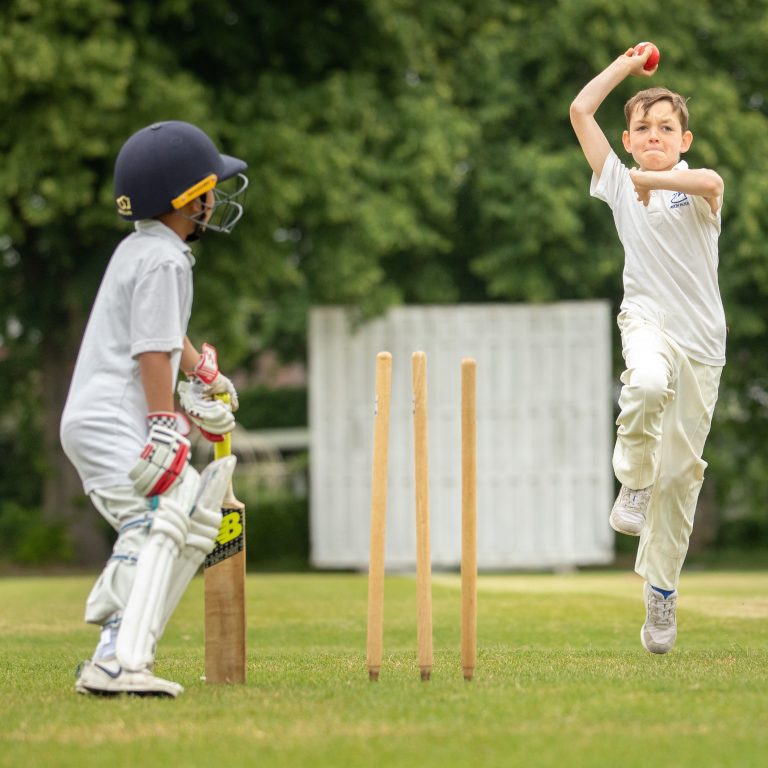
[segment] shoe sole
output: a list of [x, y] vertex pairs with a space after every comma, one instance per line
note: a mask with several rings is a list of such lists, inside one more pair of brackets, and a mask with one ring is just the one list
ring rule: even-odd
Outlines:
[[123, 688], [115, 687], [106, 688], [85, 682], [80, 678], [75, 682], [74, 689], [78, 694], [85, 695], [92, 695], [107, 698], [113, 698], [121, 695], [143, 697], [168, 698], [176, 698], [185, 691], [181, 685], [175, 684], [171, 684], [175, 690], [167, 690], [144, 688], [138, 686], [134, 688], [127, 687]]
[[128, 690], [124, 691], [105, 690], [80, 686], [75, 689], [79, 694], [88, 695], [93, 695], [106, 698], [114, 698], [122, 695], [140, 697], [169, 698], [176, 698], [177, 696], [169, 692], [157, 691]]
[[646, 644], [644, 636], [644, 626], [640, 631], [640, 636], [641, 644], [646, 651], [652, 654], [657, 655], [663, 655], [670, 652], [674, 648], [674, 644], [664, 650], [654, 650], [650, 648]]
[[121, 692], [113, 691], [107, 691], [89, 688], [82, 686], [75, 688], [76, 692], [82, 695], [93, 695], [102, 697], [107, 698], [113, 698], [119, 696]]
[[625, 535], [637, 537], [640, 535], [642, 529], [635, 531], [627, 530], [623, 528], [616, 522], [615, 523], [613, 512], [609, 517], [609, 524], [612, 529], [617, 532]]

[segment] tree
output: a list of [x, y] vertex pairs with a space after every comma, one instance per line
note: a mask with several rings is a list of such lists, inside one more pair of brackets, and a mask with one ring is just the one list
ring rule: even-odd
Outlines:
[[[663, 58], [655, 80], [691, 96], [692, 165], [715, 166], [726, 179], [721, 282], [732, 333], [709, 459], [722, 507], [746, 510], [768, 492], [761, 445], [768, 428], [768, 386], [762, 349], [768, 320], [766, 258], [766, 73], [762, 63], [768, 0], [697, 3], [695, 16], [683, 0], [667, 0], [661, 27], [654, 7], [623, 0], [542, 3], [501, 0], [394, 0], [264, 1], [117, 0], [9, 0], [0, 11], [0, 110], [15, 119], [0, 122], [0, 181], [5, 194], [0, 200], [0, 379], [6, 396], [0, 406], [0, 439], [12, 466], [31, 468], [22, 478], [7, 468], [0, 471], [0, 531], [13, 529], [21, 508], [44, 506], [47, 521], [63, 522], [62, 548], [71, 541], [78, 561], [101, 559], [104, 538], [92, 530], [93, 513], [72, 503], [80, 489], [58, 447], [58, 419], [85, 318], [110, 252], [127, 228], [116, 226], [111, 189], [112, 162], [125, 137], [151, 121], [175, 118], [198, 123], [228, 151], [249, 160], [251, 187], [245, 217], [233, 235], [199, 245], [191, 336], [216, 343], [227, 370], [246, 365], [263, 349], [278, 349], [284, 357], [303, 357], [307, 309], [314, 303], [347, 303], [362, 320], [398, 302], [533, 301], [599, 297], [620, 300], [622, 254], [608, 211], [588, 194], [589, 171], [568, 122], [568, 104], [587, 80], [640, 37], [657, 42]], [[629, 80], [610, 96], [599, 114], [616, 148], [623, 127], [622, 104], [642, 84]]]
[[[8, 195], [0, 204], [3, 262], [3, 353], [14, 362], [15, 399], [4, 406], [5, 441], [13, 458], [43, 474], [43, 494], [32, 482], [24, 503], [41, 503], [47, 522], [64, 524], [63, 548], [69, 543], [78, 562], [101, 562], [105, 545], [58, 443], [59, 418], [82, 328], [109, 254], [125, 230], [116, 229], [111, 197], [111, 169], [116, 152], [129, 133], [155, 120], [173, 117], [197, 123], [237, 154], [249, 158], [255, 182], [249, 218], [232, 239], [201, 249], [195, 329], [217, 343], [233, 365], [267, 345], [280, 344], [289, 351], [303, 329], [305, 308], [313, 301], [345, 301], [369, 316], [402, 297], [397, 284], [386, 279], [382, 260], [413, 251], [445, 251], [450, 244], [440, 231], [452, 215], [453, 162], [467, 129], [437, 85], [427, 88], [427, 110], [414, 83], [399, 83], [393, 94], [388, 76], [378, 76], [376, 48], [363, 55], [361, 67], [341, 68], [355, 56], [339, 44], [351, 31], [375, 28], [365, 7], [346, 17], [344, 2], [316, 11], [311, 5], [269, 4], [254, 11], [249, 4], [213, 4], [190, 1], [121, 4], [82, 0], [53, 5], [31, 0], [14, 0], [0, 12], [5, 33], [0, 47], [1, 101], [4, 113], [25, 116], [1, 127], [0, 143], [7, 160], [0, 174]], [[22, 421], [15, 415], [19, 404], [42, 434], [43, 450], [12, 440]], [[300, 39], [319, 41], [308, 48], [281, 49], [293, 37], [290, 20], [296, 20]], [[439, 298], [431, 280], [423, 283], [422, 294]], [[186, 33], [175, 47], [168, 45], [180, 26]], [[288, 63], [284, 71], [273, 59], [284, 54]], [[11, 520], [15, 508], [5, 507], [0, 516]], [[228, 307], [226, 327], [220, 323], [222, 305]], [[372, 35], [383, 49], [387, 35]], [[251, 45], [254, 35], [266, 44], [261, 48]], [[363, 38], [356, 49], [368, 51]]]
[[[0, 222], [2, 335], [0, 345], [11, 366], [3, 368], [4, 390], [12, 395], [2, 406], [3, 441], [10, 459], [2, 480], [6, 489], [15, 487], [18, 476], [38, 475], [19, 497], [24, 505], [42, 506], [44, 520], [57, 524], [64, 534], [59, 554], [71, 551], [79, 562], [102, 560], [106, 543], [82, 499], [79, 483], [62, 454], [58, 440], [58, 422], [84, 321], [108, 257], [120, 235], [112, 208], [111, 171], [117, 149], [132, 131], [168, 112], [205, 124], [211, 122], [204, 90], [185, 72], [170, 74], [160, 46], [154, 60], [138, 59], [136, 42], [118, 32], [121, 4], [89, 0], [52, 4], [30, 0], [20, 0], [6, 4], [0, 13], [4, 33], [0, 42], [0, 98], [3, 114], [15, 116], [0, 125], [0, 144], [4, 161], [0, 170], [0, 183], [6, 194], [0, 199]], [[22, 546], [39, 531], [30, 508], [20, 536]], [[2, 515], [13, 513], [14, 494], [2, 500]]]

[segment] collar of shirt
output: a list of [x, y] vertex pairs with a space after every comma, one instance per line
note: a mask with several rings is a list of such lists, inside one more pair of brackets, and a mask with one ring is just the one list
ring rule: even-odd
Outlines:
[[171, 229], [155, 219], [144, 219], [134, 223], [135, 230], [140, 233], [162, 238], [175, 247], [185, 255], [189, 261], [191, 266], [195, 266], [195, 258], [189, 245], [185, 242]]

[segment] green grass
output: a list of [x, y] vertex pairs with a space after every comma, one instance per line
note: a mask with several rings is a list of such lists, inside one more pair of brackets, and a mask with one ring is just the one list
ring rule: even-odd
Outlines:
[[463, 682], [459, 662], [459, 586], [457, 576], [435, 575], [433, 592], [435, 660], [432, 682], [421, 684], [415, 661], [415, 583], [408, 577], [389, 577], [386, 587], [385, 662], [379, 684], [368, 683], [365, 665], [366, 577], [352, 574], [253, 575], [249, 579], [249, 657], [247, 686], [206, 686], [202, 681], [202, 580], [196, 578], [170, 625], [158, 655], [156, 671], [187, 686], [178, 701], [81, 697], [72, 691], [74, 665], [92, 652], [98, 631], [81, 623], [90, 577], [7, 578], [0, 580], [0, 765], [27, 768], [54, 766], [282, 766], [412, 766], [416, 767], [485, 766], [670, 766], [763, 766], [768, 752], [768, 572], [684, 573], [678, 616], [678, 647], [666, 657], [651, 657], [638, 644], [643, 614], [640, 579], [630, 574], [603, 574], [482, 576], [479, 591], [478, 665], [474, 682]]

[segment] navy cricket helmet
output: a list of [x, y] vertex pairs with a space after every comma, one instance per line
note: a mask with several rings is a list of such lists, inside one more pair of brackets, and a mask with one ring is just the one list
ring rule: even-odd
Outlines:
[[[223, 207], [229, 211], [220, 217], [219, 225], [209, 222], [205, 228], [229, 233], [242, 214], [242, 205], [233, 200], [244, 192], [249, 180], [241, 173], [248, 167], [243, 160], [220, 153], [207, 134], [192, 124], [181, 121], [156, 122], [136, 132], [125, 142], [116, 159], [114, 175], [114, 193], [118, 213], [124, 220], [133, 221], [150, 218], [179, 209], [192, 200], [214, 189], [215, 199], [213, 209]], [[216, 188], [217, 184], [236, 175], [239, 179], [238, 188], [230, 194], [222, 194]]]

